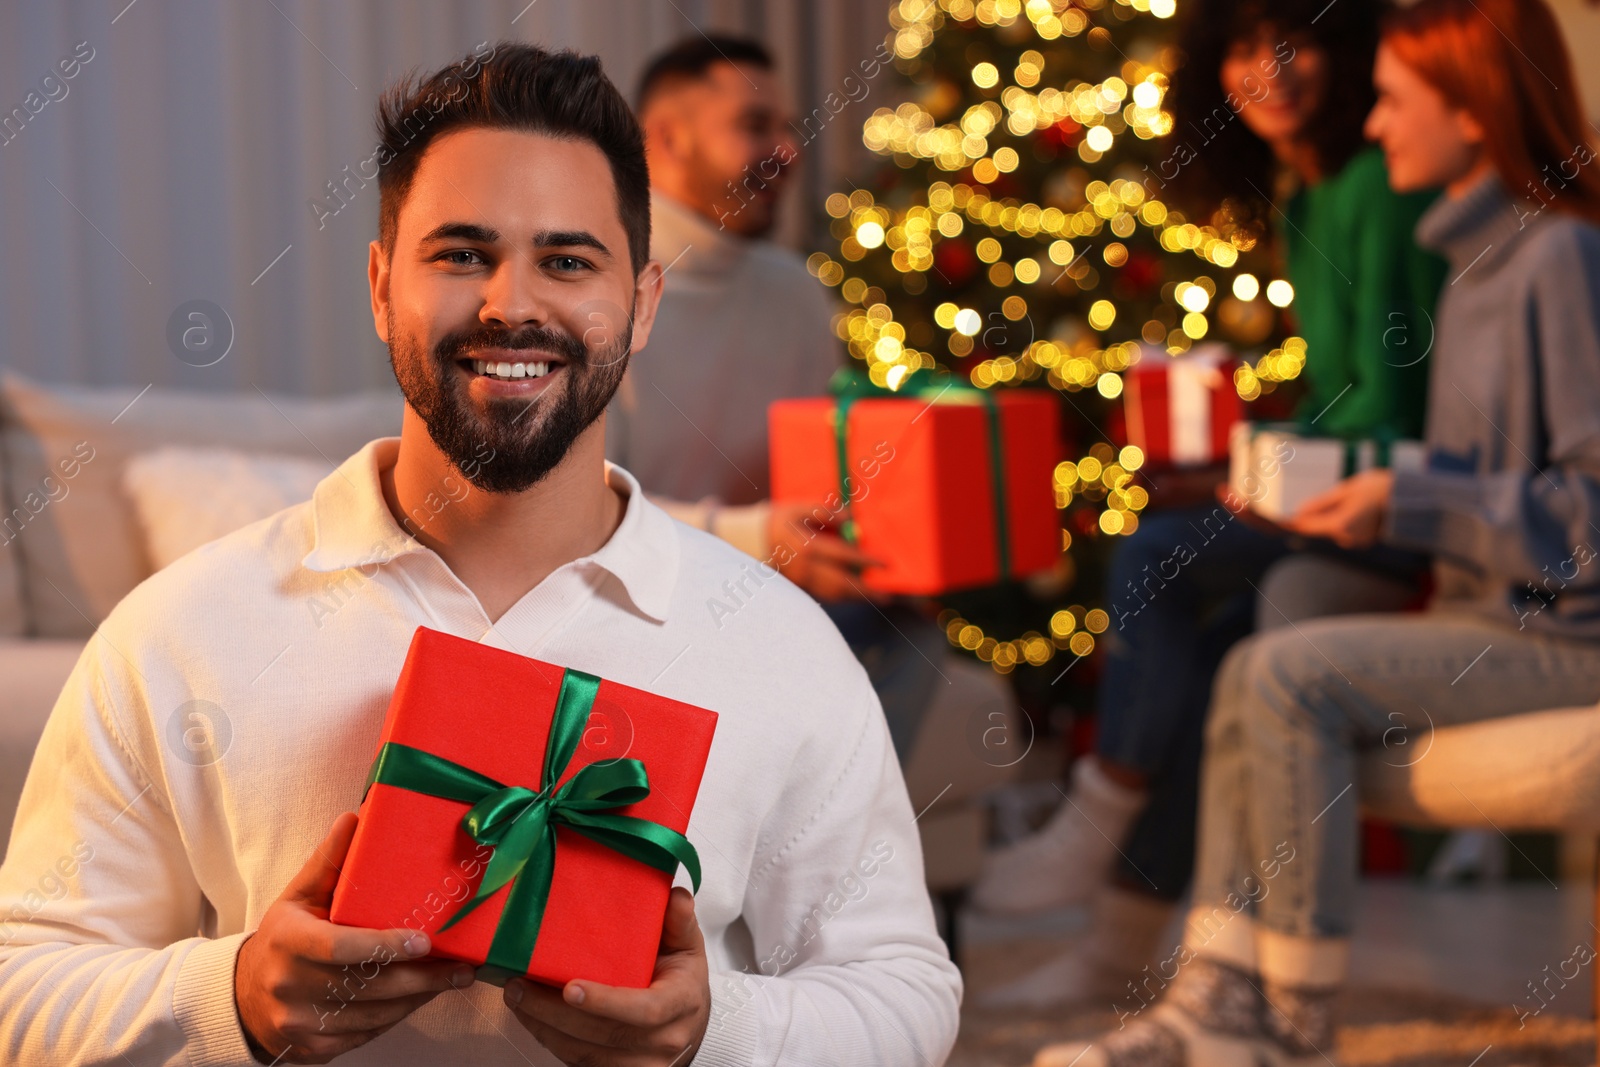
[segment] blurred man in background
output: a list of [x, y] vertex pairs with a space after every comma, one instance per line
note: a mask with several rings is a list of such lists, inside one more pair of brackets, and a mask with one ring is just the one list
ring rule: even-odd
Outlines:
[[646, 138], [652, 188], [652, 256], [666, 267], [665, 287], [648, 358], [632, 361], [608, 418], [608, 455], [636, 475], [644, 489], [674, 516], [720, 537], [778, 570], [823, 603], [867, 669], [879, 694], [902, 763], [941, 676], [936, 662], [948, 652], [942, 631], [913, 607], [871, 603], [859, 575], [866, 560], [851, 543], [809, 518], [829, 511], [821, 501], [787, 505], [770, 501], [767, 408], [774, 399], [823, 395], [842, 358], [829, 295], [796, 254], [764, 238], [775, 226], [778, 201], [799, 151], [772, 59], [762, 44], [742, 38], [694, 36], [653, 59], [641, 79], [636, 106]]

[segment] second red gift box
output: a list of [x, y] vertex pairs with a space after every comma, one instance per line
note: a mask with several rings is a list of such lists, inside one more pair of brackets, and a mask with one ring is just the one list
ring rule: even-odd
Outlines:
[[864, 571], [863, 585], [881, 592], [928, 595], [992, 584], [1052, 568], [1061, 553], [1061, 531], [1051, 478], [1060, 453], [1057, 400], [1040, 390], [981, 391], [965, 384], [934, 380], [900, 390], [853, 390], [847, 381], [839, 397], [778, 401], [769, 408], [772, 500], [806, 503], [834, 512], [863, 553], [882, 562]]

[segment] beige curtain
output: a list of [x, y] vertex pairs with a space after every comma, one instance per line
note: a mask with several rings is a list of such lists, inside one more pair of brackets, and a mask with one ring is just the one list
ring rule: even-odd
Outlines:
[[[892, 68], [862, 89], [844, 79], [881, 45], [888, 29], [885, 0], [234, 0], [9, 0], [0, 6], [0, 235], [0, 364], [45, 381], [333, 394], [389, 383], [385, 353], [372, 331], [365, 276], [366, 246], [376, 229], [376, 185], [370, 184], [320, 227], [310, 205], [373, 151], [372, 112], [379, 89], [407, 69], [436, 67], [486, 40], [517, 39], [597, 53], [627, 95], [650, 54], [688, 34], [717, 31], [758, 35], [775, 51], [798, 114], [829, 117], [806, 148], [780, 233], [784, 242], [801, 249], [819, 232], [820, 200], [871, 165], [858, 133], [871, 109], [899, 98]], [[170, 351], [167, 328], [176, 308], [198, 299], [225, 310], [235, 337], [226, 357], [208, 368], [186, 365]]]

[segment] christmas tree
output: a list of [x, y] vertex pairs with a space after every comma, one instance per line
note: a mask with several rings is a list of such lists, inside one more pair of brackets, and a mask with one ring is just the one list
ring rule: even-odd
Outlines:
[[1249, 401], [1300, 373], [1305, 345], [1292, 337], [1268, 351], [1293, 290], [1273, 277], [1259, 224], [1225, 210], [1195, 221], [1168, 205], [1163, 192], [1179, 168], [1193, 161], [1162, 104], [1180, 58], [1172, 43], [1175, 0], [902, 0], [891, 7], [889, 46], [908, 85], [905, 102], [875, 111], [864, 124], [863, 139], [885, 162], [861, 187], [835, 193], [825, 202], [838, 250], [812, 254], [808, 266], [823, 283], [837, 287], [847, 309], [836, 318], [836, 331], [876, 385], [892, 388], [918, 369], [945, 369], [984, 389], [1053, 388], [1060, 398], [1071, 458], [1056, 468], [1054, 489], [1063, 520], [1061, 561], [1053, 573], [1009, 586], [951, 597], [941, 618], [950, 640], [1007, 674], [1020, 668], [1036, 693], [1089, 653], [1111, 620], [1100, 606], [1103, 561], [1115, 538], [1132, 533], [1161, 478], [1148, 476], [1140, 449], [1120, 442], [1123, 376], [1138, 361], [1179, 358], [1199, 340], [1224, 340], [1248, 358], [1235, 361], [1234, 386]]

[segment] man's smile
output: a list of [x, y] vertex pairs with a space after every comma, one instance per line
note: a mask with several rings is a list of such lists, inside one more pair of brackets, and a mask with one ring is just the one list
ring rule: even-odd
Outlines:
[[[470, 376], [469, 388], [474, 392], [490, 396], [532, 396], [543, 392], [550, 385], [549, 380], [566, 367], [566, 360], [544, 353], [539, 353], [543, 358], [536, 360], [527, 358], [530, 353], [504, 349], [480, 349], [475, 351], [474, 356], [457, 360], [457, 366]], [[507, 358], [474, 358], [478, 356], [491, 356]]]

